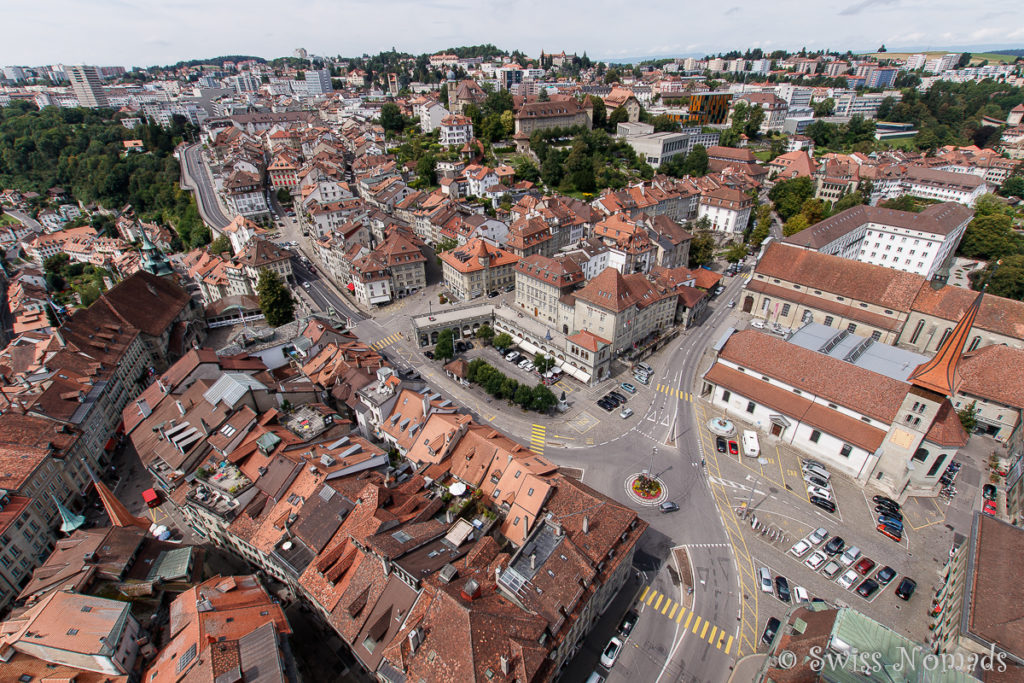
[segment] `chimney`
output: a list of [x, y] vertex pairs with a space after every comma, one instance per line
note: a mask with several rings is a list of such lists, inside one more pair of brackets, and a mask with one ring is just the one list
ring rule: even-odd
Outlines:
[[583, 519], [582, 528], [583, 533], [588, 535], [589, 531], [589, 516], [585, 515]]
[[530, 564], [531, 570], [536, 570], [536, 553], [532, 553], [530, 556]]
[[463, 599], [468, 601], [472, 601], [480, 596], [481, 590], [478, 582], [471, 578], [467, 580], [460, 592]]
[[186, 414], [186, 410], [184, 406], [180, 400], [176, 400], [175, 403], [179, 412], [182, 417]]
[[408, 633], [408, 638], [410, 650], [411, 653], [415, 653], [422, 642], [423, 633], [421, 627], [417, 627]]
[[510, 661], [508, 656], [503, 654], [500, 658], [501, 671], [505, 676], [509, 675], [510, 671]]

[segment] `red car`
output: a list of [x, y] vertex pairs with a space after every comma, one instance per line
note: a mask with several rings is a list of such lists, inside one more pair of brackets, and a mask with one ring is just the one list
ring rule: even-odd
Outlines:
[[897, 534], [893, 528], [880, 523], [879, 523], [876, 528], [879, 532], [893, 540], [899, 543], [902, 539], [902, 534]]
[[983, 508], [983, 512], [990, 515], [996, 515], [998, 511], [997, 505], [995, 501], [985, 501]]
[[733, 440], [729, 440], [728, 445], [729, 453], [733, 455], [738, 455], [739, 451], [737, 442]]
[[868, 558], [862, 558], [854, 567], [859, 574], [863, 575], [867, 575], [875, 566], [875, 562]]

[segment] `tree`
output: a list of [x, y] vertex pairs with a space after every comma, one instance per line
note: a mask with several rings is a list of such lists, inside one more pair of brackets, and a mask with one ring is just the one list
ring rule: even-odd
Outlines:
[[293, 202], [291, 191], [288, 188], [282, 187], [277, 190], [276, 195], [277, 201], [283, 206], [291, 206]]
[[821, 117], [831, 116], [835, 110], [835, 101], [830, 97], [823, 100], [814, 102], [812, 106], [814, 112], [814, 116]]
[[593, 118], [592, 125], [594, 129], [602, 129], [606, 127], [607, 121], [607, 115], [606, 106], [601, 98], [590, 94], [589, 101], [593, 110]]
[[959, 247], [960, 254], [965, 257], [992, 260], [1019, 253], [1022, 249], [1022, 239], [1014, 232], [1012, 219], [1004, 214], [992, 214], [988, 215], [977, 215], [968, 225], [965, 231]]
[[399, 133], [404, 129], [404, 119], [397, 104], [391, 102], [387, 102], [381, 107], [380, 116], [380, 123], [386, 132]]
[[446, 328], [439, 333], [437, 343], [434, 352], [435, 358], [443, 360], [451, 360], [455, 356], [454, 345], [454, 334], [452, 329]]
[[513, 398], [514, 403], [523, 409], [528, 409], [533, 401], [533, 392], [530, 387], [524, 384], [520, 384], [517, 389]]
[[449, 106], [449, 96], [447, 84], [440, 89], [439, 97], [439, 101], [441, 105], [447, 109]]
[[679, 124], [673, 120], [666, 114], [662, 114], [652, 118], [650, 122], [654, 128], [654, 132], [675, 132], [679, 130]]
[[1001, 214], [1006, 215], [1012, 215], [1009, 211], [1005, 200], [991, 193], [987, 193], [978, 197], [974, 204], [975, 216], [985, 216]]
[[715, 242], [713, 237], [709, 233], [705, 233], [696, 235], [691, 242], [689, 253], [689, 268], [698, 267], [711, 262], [714, 256], [715, 246]]
[[274, 271], [265, 268], [260, 271], [256, 289], [260, 307], [266, 321], [271, 327], [278, 327], [294, 320], [294, 301], [291, 294]]
[[956, 68], [960, 69], [969, 66], [972, 56], [970, 52], [961, 53], [958, 59]]
[[493, 340], [493, 345], [498, 349], [507, 349], [511, 347], [513, 343], [513, 341], [510, 335], [506, 333], [499, 333]]
[[1018, 176], [1014, 176], [1009, 178], [1004, 182], [999, 191], [1004, 196], [1014, 196], [1019, 198], [1024, 197], [1024, 177]]
[[507, 399], [511, 402], [514, 398], [520, 384], [515, 378], [508, 377], [504, 377], [501, 386], [501, 396]]
[[44, 271], [48, 273], [53, 273], [60, 274], [70, 262], [70, 257], [67, 253], [61, 252], [44, 259]]
[[725, 253], [725, 259], [731, 263], [736, 263], [747, 257], [747, 250], [745, 246], [739, 242], [733, 241], [728, 247]]
[[621, 80], [621, 74], [617, 68], [611, 68], [606, 71], [604, 78], [604, 83], [609, 85], [617, 83]]
[[557, 405], [557, 398], [546, 385], [539, 383], [533, 389], [532, 403], [531, 403], [533, 410], [543, 413], [547, 413]]
[[770, 234], [770, 219], [765, 224], [759, 221], [751, 232], [748, 239], [748, 245], [757, 249]]
[[486, 343], [490, 342], [494, 338], [495, 334], [492, 328], [487, 324], [483, 324], [475, 333], [476, 338]]
[[538, 93], [537, 102], [547, 102], [551, 100], [546, 87], [542, 87]]
[[802, 214], [797, 214], [787, 220], [783, 226], [783, 235], [788, 237], [789, 236], [797, 233], [809, 227], [810, 223], [806, 216]]
[[518, 180], [536, 183], [540, 178], [540, 172], [536, 166], [526, 157], [519, 157], [513, 165], [515, 171], [515, 175]]
[[758, 136], [760, 132], [760, 127], [764, 121], [765, 115], [763, 108], [758, 105], [750, 109], [744, 128], [744, 133], [750, 138]]
[[976, 289], [980, 287], [987, 281], [986, 291], [994, 295], [1021, 301], [1024, 301], [1024, 255], [1014, 254], [1001, 259], [998, 268], [992, 273], [994, 263], [990, 263], [984, 270], [971, 273], [972, 285]]
[[430, 187], [434, 185], [436, 181], [435, 174], [437, 162], [437, 158], [432, 154], [426, 154], [418, 160], [416, 166], [417, 178], [423, 187]]
[[548, 356], [543, 353], [536, 353], [534, 359], [534, 366], [539, 373], [543, 374], [550, 370], [554, 365], [556, 361], [553, 357]]
[[977, 414], [976, 401], [972, 401], [971, 403], [960, 410], [956, 412], [965, 431], [969, 435], [973, 433], [977, 426]]
[[709, 165], [709, 159], [705, 147], [700, 144], [696, 144], [691, 151], [687, 154], [682, 167], [685, 174], [697, 177], [706, 175]]
[[219, 254], [232, 251], [232, 247], [229, 238], [225, 235], [221, 235], [212, 242], [209, 247], [210, 254]]
[[864, 196], [858, 191], [854, 191], [843, 196], [833, 205], [833, 213], [838, 213], [847, 209], [866, 203]]
[[777, 182], [770, 191], [768, 196], [774, 202], [776, 211], [783, 220], [787, 220], [801, 211], [805, 202], [813, 196], [815, 189], [813, 181], [808, 177], [799, 177]]
[[608, 117], [607, 129], [614, 133], [617, 129], [617, 124], [630, 121], [628, 112], [624, 106], [617, 107]]

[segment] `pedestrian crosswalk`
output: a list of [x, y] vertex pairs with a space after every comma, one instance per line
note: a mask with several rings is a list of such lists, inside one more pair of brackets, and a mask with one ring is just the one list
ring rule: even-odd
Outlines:
[[373, 342], [370, 346], [376, 350], [380, 350], [402, 339], [405, 336], [400, 332], [388, 336]]
[[531, 450], [538, 455], [543, 455], [546, 436], [546, 427], [541, 425], [533, 424], [531, 432]]
[[655, 390], [666, 395], [673, 396], [681, 400], [693, 402], [693, 394], [691, 393], [685, 392], [675, 387], [659, 383], [655, 386]]
[[667, 596], [650, 587], [646, 586], [640, 596], [640, 602], [651, 608], [657, 613], [682, 626], [683, 630], [688, 630], [702, 640], [727, 654], [731, 654], [731, 650], [734, 642], [734, 636], [727, 633], [725, 629], [712, 624]]

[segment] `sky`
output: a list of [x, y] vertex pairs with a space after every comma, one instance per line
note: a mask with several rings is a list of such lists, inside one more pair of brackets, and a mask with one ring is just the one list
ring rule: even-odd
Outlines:
[[799, 0], [724, 0], [720, 2], [676, 0], [313, 0], [47, 0], [43, 2], [8, 2], [4, 12], [6, 30], [0, 53], [0, 65], [79, 64], [149, 66], [230, 54], [254, 55], [268, 58], [291, 55], [297, 47], [306, 48], [310, 54], [352, 56], [392, 49], [418, 54], [455, 46], [492, 43], [504, 50], [519, 49], [534, 57], [541, 51], [586, 54], [597, 59], [715, 53], [736, 49], [819, 49], [872, 51], [884, 43], [888, 48], [939, 49], [986, 46], [1024, 47], [1024, 1], [992, 0], [976, 3], [959, 0], [854, 0], [840, 3]]

